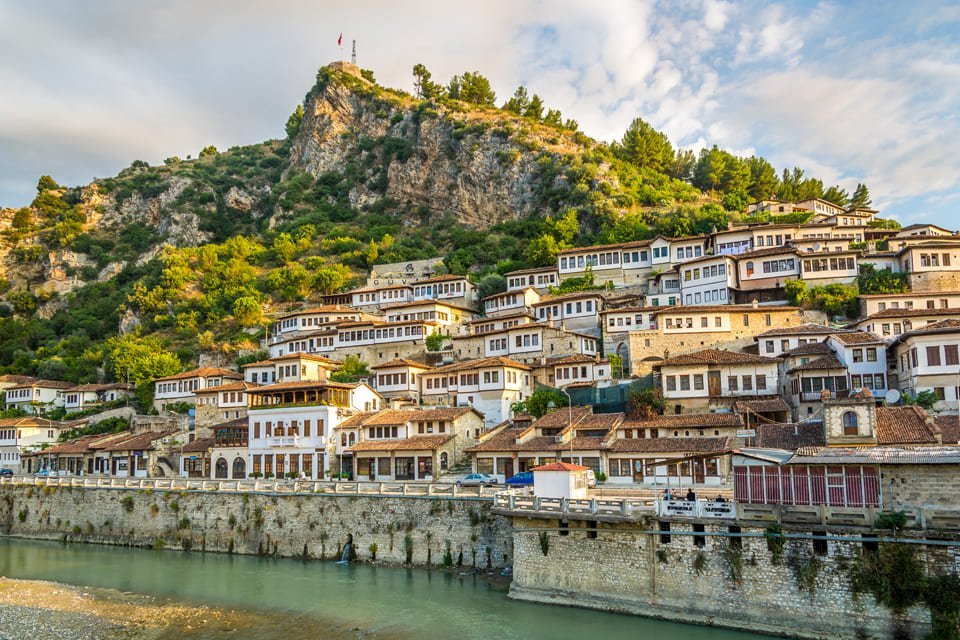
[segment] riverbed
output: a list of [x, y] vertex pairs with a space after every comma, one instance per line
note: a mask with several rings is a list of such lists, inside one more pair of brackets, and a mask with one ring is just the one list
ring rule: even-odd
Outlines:
[[32, 640], [43, 637], [83, 640], [124, 637], [133, 640], [216, 640], [228, 638], [267, 640], [292, 638], [335, 640], [351, 638], [441, 640], [579, 640], [600, 637], [641, 637], [647, 640], [760, 640], [758, 635], [594, 611], [519, 602], [506, 598], [507, 582], [494, 576], [439, 569], [431, 570], [188, 552], [149, 550], [0, 538], [0, 640]]

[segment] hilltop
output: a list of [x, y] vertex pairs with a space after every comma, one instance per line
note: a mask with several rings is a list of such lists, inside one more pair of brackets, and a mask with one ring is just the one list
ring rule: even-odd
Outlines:
[[780, 177], [763, 158], [739, 159], [715, 147], [700, 154], [673, 149], [666, 137], [638, 119], [617, 144], [598, 143], [521, 89], [498, 109], [491, 92], [472, 95], [468, 89], [483, 76], [467, 72], [444, 89], [418, 74], [418, 96], [377, 85], [371, 73], [343, 62], [321, 67], [314, 84], [287, 123], [287, 138], [223, 151], [205, 147], [196, 159], [171, 157], [157, 167], [138, 160], [115, 176], [70, 189], [45, 176], [38, 182], [38, 195], [29, 208], [0, 210], [0, 314], [0, 370], [84, 382], [119, 376], [121, 353], [142, 346], [144, 354], [169, 347], [183, 365], [217, 353], [225, 362], [256, 349], [265, 318], [286, 306], [357, 284], [372, 264], [441, 256], [449, 272], [472, 275], [485, 295], [500, 290], [505, 271], [551, 263], [560, 247], [702, 232], [727, 225], [752, 198], [820, 196], [848, 200], [847, 195], [795, 170]]

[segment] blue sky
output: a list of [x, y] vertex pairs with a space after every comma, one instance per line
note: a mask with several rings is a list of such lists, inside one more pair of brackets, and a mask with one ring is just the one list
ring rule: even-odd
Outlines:
[[412, 65], [422, 61], [440, 81], [465, 70], [479, 70], [490, 78], [502, 102], [521, 83], [578, 122], [589, 135], [606, 140], [618, 138], [634, 116], [641, 116], [666, 132], [677, 146], [697, 148], [714, 143], [739, 154], [764, 154], [777, 168], [799, 166], [828, 184], [839, 183], [851, 190], [859, 180], [868, 183], [876, 206], [905, 224], [924, 221], [960, 228], [960, 49], [960, 4], [925, 2], [808, 2], [774, 3], [689, 0], [650, 2], [584, 0], [457, 2], [292, 2], [92, 0], [88, 2], [0, 2], [0, 207], [29, 203], [38, 176], [47, 172], [65, 185], [114, 174], [137, 158], [156, 164], [168, 156], [193, 154], [209, 143], [222, 148], [281, 136], [286, 117], [308, 89], [318, 67], [341, 56], [335, 39], [343, 31], [347, 58], [350, 40], [357, 39], [360, 65], [374, 70], [380, 83], [410, 90]]

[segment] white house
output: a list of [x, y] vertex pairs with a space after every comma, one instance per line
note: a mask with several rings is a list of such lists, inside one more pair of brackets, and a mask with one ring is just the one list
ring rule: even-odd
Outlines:
[[484, 311], [487, 316], [500, 316], [522, 312], [529, 313], [534, 304], [540, 301], [541, 296], [534, 288], [530, 287], [521, 290], [508, 291], [483, 298]]
[[349, 292], [351, 299], [351, 306], [360, 309], [376, 309], [386, 305], [412, 301], [414, 297], [412, 286], [404, 284], [369, 286], [356, 289]]
[[464, 276], [449, 274], [445, 274], [415, 281], [413, 285], [413, 301], [427, 301], [432, 300], [471, 310], [476, 309], [478, 296], [477, 287]]
[[424, 404], [448, 406], [471, 406], [483, 414], [487, 425], [498, 424], [512, 415], [512, 405], [525, 400], [532, 394], [532, 367], [505, 357], [489, 357], [445, 365], [420, 374], [420, 396]]
[[599, 332], [599, 313], [603, 310], [604, 297], [595, 292], [580, 292], [571, 294], [541, 298], [539, 302], [533, 304], [532, 310], [538, 322], [544, 322], [556, 327], [563, 326], [570, 330], [591, 333]]
[[184, 402], [191, 405], [195, 404], [195, 391], [219, 386], [228, 382], [243, 379], [242, 375], [238, 372], [216, 367], [202, 367], [182, 373], [164, 377], [154, 380], [154, 408], [162, 411], [168, 404]]
[[720, 255], [690, 259], [678, 268], [681, 275], [680, 280], [682, 305], [720, 304], [727, 303], [733, 299], [732, 292], [737, 286], [736, 267], [736, 260], [728, 255]]
[[551, 287], [555, 287], [559, 285], [559, 275], [556, 267], [547, 267], [543, 268], [528, 269], [516, 271], [505, 274], [507, 281], [507, 291], [520, 291], [525, 289], [531, 287], [539, 291], [547, 291]]
[[333, 382], [303, 381], [299, 382], [283, 382], [248, 390], [248, 442], [252, 473], [284, 478], [288, 474], [313, 479], [322, 479], [330, 468], [328, 447], [333, 446], [330, 437], [335, 426], [354, 413], [362, 411], [376, 411], [382, 407], [382, 397], [365, 383], [346, 384]]
[[669, 358], [654, 366], [655, 374], [658, 370], [664, 399], [670, 413], [697, 413], [718, 408], [728, 408], [735, 400], [774, 397], [778, 394], [778, 359], [733, 351], [710, 348]]
[[21, 465], [22, 456], [26, 453], [33, 452], [50, 445], [55, 444], [63, 428], [62, 424], [34, 416], [26, 417], [0, 419], [0, 468], [11, 469], [15, 473], [19, 473], [25, 470]]
[[7, 388], [5, 398], [7, 409], [19, 409], [28, 413], [41, 414], [48, 410], [63, 406], [64, 399], [63, 392], [76, 386], [72, 383], [61, 381], [34, 379], [28, 382], [13, 385]]
[[588, 485], [588, 467], [564, 462], [555, 462], [533, 468], [534, 484], [534, 495], [541, 498], [582, 499], [587, 498], [589, 492]]
[[889, 387], [887, 377], [888, 373], [886, 343], [882, 338], [867, 332], [842, 332], [828, 337], [827, 343], [847, 370], [848, 374], [848, 387], [852, 392], [865, 388], [870, 390], [875, 398], [883, 400]]
[[937, 396], [936, 410], [957, 410], [960, 393], [960, 331], [960, 319], [952, 318], [933, 323], [898, 336], [889, 347], [895, 359], [899, 390], [915, 395], [930, 390]]
[[408, 400], [419, 403], [420, 393], [420, 376], [432, 370], [432, 366], [412, 360], [401, 358], [395, 358], [383, 363], [373, 365], [369, 368], [374, 372], [372, 379], [373, 386], [381, 396], [388, 400]]
[[103, 384], [86, 384], [72, 387], [61, 391], [63, 399], [63, 406], [67, 412], [76, 412], [107, 403], [125, 399], [132, 395], [133, 386], [125, 383], [105, 383]]

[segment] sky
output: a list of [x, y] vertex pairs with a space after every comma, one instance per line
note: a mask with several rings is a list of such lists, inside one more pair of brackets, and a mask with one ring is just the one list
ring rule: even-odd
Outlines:
[[350, 56], [350, 41], [356, 40], [359, 66], [373, 70], [380, 84], [412, 91], [412, 66], [422, 62], [440, 82], [470, 69], [489, 77], [501, 104], [521, 84], [576, 121], [587, 135], [606, 141], [619, 139], [632, 120], [640, 116], [667, 134], [675, 146], [696, 149], [715, 144], [740, 155], [761, 154], [779, 168], [799, 166], [828, 185], [839, 184], [850, 190], [865, 181], [880, 212], [905, 224], [929, 222], [960, 229], [960, 9], [960, 3], [855, 1], [766, 3], [717, 0], [486, 0], [482, 3], [435, 0], [326, 2], [219, 0], [0, 0], [0, 206], [23, 206], [32, 199], [38, 177], [47, 173], [63, 184], [76, 185], [113, 175], [137, 158], [155, 164], [172, 155], [187, 156], [210, 144], [223, 148], [282, 137], [285, 120], [313, 83], [318, 67]]

